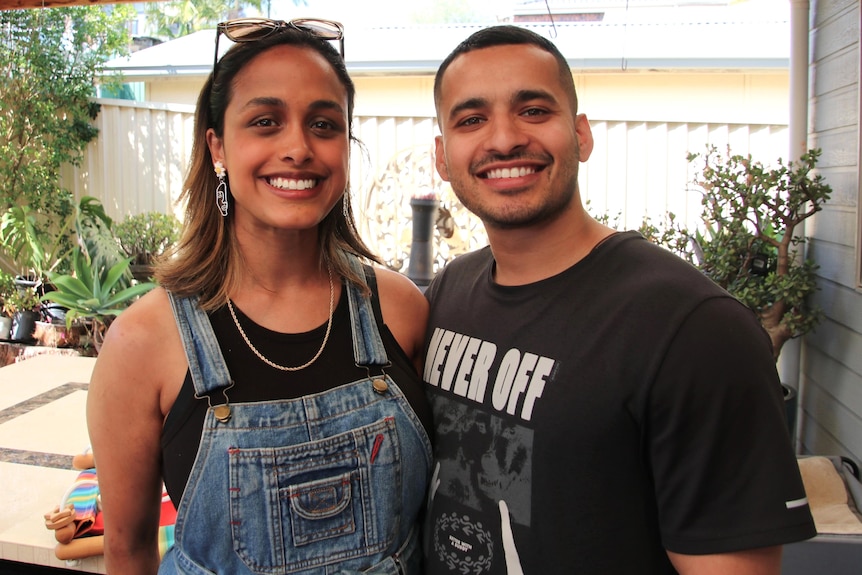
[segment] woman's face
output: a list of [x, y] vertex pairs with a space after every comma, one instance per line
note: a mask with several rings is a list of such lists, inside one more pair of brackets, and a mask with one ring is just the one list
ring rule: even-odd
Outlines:
[[233, 200], [232, 205], [237, 230], [279, 234], [314, 230], [343, 194], [347, 182], [349, 147], [349, 132], [346, 91], [325, 59], [312, 49], [280, 44], [269, 49], [254, 58], [234, 77], [231, 101], [225, 110], [223, 138], [218, 138], [212, 129], [206, 135], [213, 160], [222, 162], [227, 172]]

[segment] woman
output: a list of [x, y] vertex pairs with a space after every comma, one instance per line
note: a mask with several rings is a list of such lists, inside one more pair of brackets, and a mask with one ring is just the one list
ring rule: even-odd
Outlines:
[[[156, 274], [161, 286], [131, 306], [112, 324], [94, 370], [88, 396], [88, 424], [98, 468], [105, 525], [105, 564], [111, 573], [340, 573], [416, 572], [418, 560], [415, 526], [430, 472], [429, 412], [417, 373], [428, 310], [423, 295], [406, 278], [390, 271], [361, 265], [357, 256], [374, 259], [357, 235], [348, 197], [348, 165], [354, 90], [342, 58], [328, 41], [344, 41], [339, 23], [308, 20], [290, 22], [246, 19], [219, 24], [216, 42], [222, 33], [237, 42], [216, 65], [198, 100], [192, 163], [185, 193], [185, 230], [174, 257], [162, 264]], [[177, 508], [176, 542], [160, 563], [156, 539], [162, 480]]]

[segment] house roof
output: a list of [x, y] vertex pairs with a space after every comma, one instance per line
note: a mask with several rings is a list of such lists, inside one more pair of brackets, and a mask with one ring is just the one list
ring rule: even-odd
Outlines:
[[[566, 57], [575, 72], [615, 70], [678, 70], [785, 69], [789, 66], [790, 38], [789, 21], [784, 17], [748, 19], [744, 21], [682, 21], [662, 16], [655, 10], [652, 20], [631, 22], [619, 17], [607, 18], [601, 22], [517, 23], [550, 38]], [[352, 75], [432, 75], [451, 50], [461, 41], [487, 24], [347, 28], [345, 39], [346, 64]], [[168, 76], [207, 75], [212, 69], [215, 30], [206, 30], [138, 51], [127, 57], [111, 60], [107, 65], [108, 71], [121, 71], [129, 80]]]

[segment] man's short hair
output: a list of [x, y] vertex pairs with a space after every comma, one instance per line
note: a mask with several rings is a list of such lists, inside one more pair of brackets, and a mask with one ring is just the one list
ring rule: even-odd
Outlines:
[[474, 33], [458, 45], [442, 62], [435, 76], [434, 87], [434, 98], [439, 120], [439, 110], [441, 86], [443, 77], [447, 69], [456, 58], [471, 51], [491, 47], [509, 45], [533, 45], [551, 54], [558, 63], [560, 83], [569, 96], [573, 115], [577, 114], [577, 97], [573, 79], [568, 62], [553, 42], [534, 32], [521, 27], [511, 25], [490, 26]]

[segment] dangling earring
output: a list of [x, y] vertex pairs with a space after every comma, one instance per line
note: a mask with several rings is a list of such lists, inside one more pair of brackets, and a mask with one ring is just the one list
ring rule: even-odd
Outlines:
[[342, 202], [343, 214], [346, 220], [350, 218], [349, 210], [349, 204], [350, 200], [349, 195], [349, 191], [345, 190], [345, 191], [342, 197]]
[[216, 161], [214, 165], [214, 170], [218, 178], [219, 182], [216, 189], [216, 206], [223, 217], [228, 216], [227, 185], [225, 179], [226, 171], [221, 161]]

